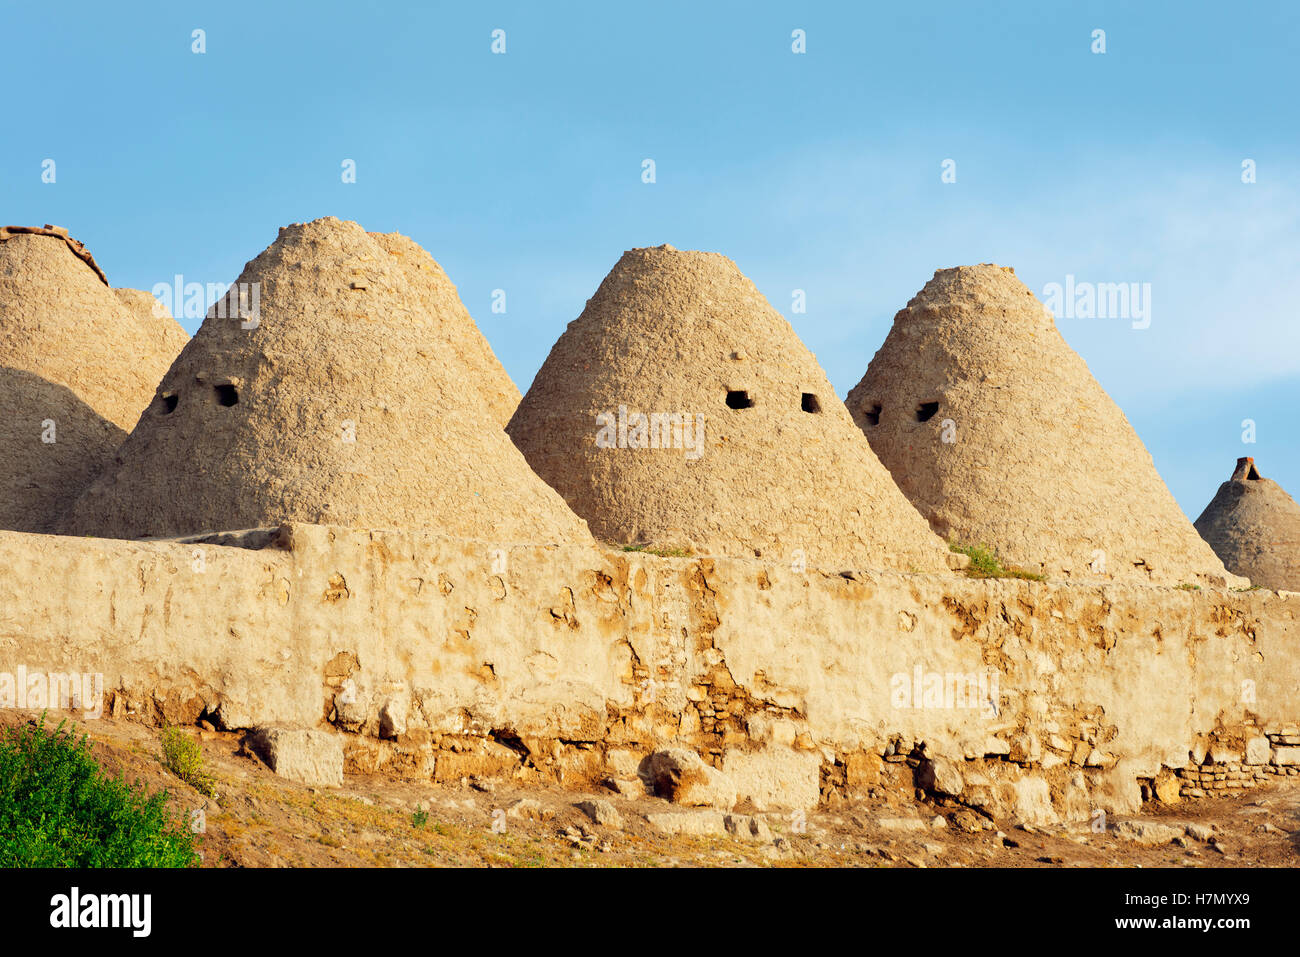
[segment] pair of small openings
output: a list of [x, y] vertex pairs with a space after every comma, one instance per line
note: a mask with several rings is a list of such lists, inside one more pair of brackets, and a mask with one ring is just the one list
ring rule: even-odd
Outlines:
[[[750, 408], [754, 406], [754, 401], [745, 390], [732, 390], [727, 393], [726, 404], [729, 408], [736, 409]], [[816, 395], [811, 393], [801, 393], [801, 410], [808, 413], [820, 413], [821, 409], [820, 403]]]
[[[929, 420], [938, 413], [939, 405], [938, 401], [920, 403], [916, 408], [915, 417], [917, 422], [924, 422]], [[874, 426], [879, 425], [882, 408], [881, 403], [877, 403], [862, 412], [868, 425]]]
[[[236, 405], [239, 401], [237, 385], [227, 383], [213, 386], [219, 406], [228, 407]], [[179, 400], [179, 396], [176, 392], [162, 395], [163, 415], [170, 415], [176, 410]]]

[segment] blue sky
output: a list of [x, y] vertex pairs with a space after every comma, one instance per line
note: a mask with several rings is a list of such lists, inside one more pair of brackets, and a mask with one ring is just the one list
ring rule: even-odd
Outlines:
[[[1295, 103], [1300, 4], [1100, 3], [336, 3], [32, 4], [0, 0], [0, 47], [11, 66], [0, 166], [0, 217], [8, 224], [61, 224], [89, 246], [114, 285], [148, 289], [180, 272], [191, 282], [231, 282], [285, 223], [332, 215], [413, 237], [442, 264], [513, 378], [525, 390], [550, 347], [625, 248], [663, 243], [724, 252], [758, 285], [818, 356], [841, 396], [858, 381], [897, 312], [939, 267], [986, 261], [1012, 266], [1035, 293], [1071, 274], [1079, 281], [1151, 283], [1151, 327], [1137, 330], [1125, 319], [1060, 319], [1060, 329], [1132, 421], [1183, 508], [1194, 519], [1241, 454], [1256, 455], [1262, 472], [1300, 496], [1300, 138]], [[507, 314], [489, 311], [495, 288], [507, 290]], [[793, 289], [806, 290], [807, 313], [791, 313]], [[806, 30], [807, 53], [791, 53], [794, 29]], [[506, 54], [491, 53], [492, 30], [505, 30]], [[357, 162], [357, 182], [341, 182], [342, 160]], [[940, 182], [943, 160], [956, 161], [956, 183]], [[641, 182], [643, 159], [656, 161], [656, 183]], [[56, 183], [41, 182], [43, 160], [56, 160]], [[1242, 183], [1242, 160], [1255, 160], [1257, 182]], [[1242, 443], [1242, 420], [1255, 420], [1257, 442]], [[193, 30], [206, 31], [206, 53], [192, 53]], [[1106, 53], [1092, 53], [1093, 30], [1106, 31]]]

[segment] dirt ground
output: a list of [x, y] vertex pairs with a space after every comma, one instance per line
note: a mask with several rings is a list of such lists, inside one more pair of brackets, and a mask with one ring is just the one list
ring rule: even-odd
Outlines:
[[[681, 808], [651, 796], [625, 797], [612, 790], [523, 789], [487, 783], [453, 787], [349, 776], [343, 789], [314, 788], [279, 778], [242, 745], [242, 734], [193, 730], [215, 784], [216, 798], [205, 797], [163, 767], [157, 728], [106, 719], [73, 723], [90, 736], [93, 752], [109, 772], [142, 782], [150, 791], [170, 788], [174, 810], [201, 829], [200, 849], [205, 867], [459, 866], [480, 867], [672, 867], [677, 866], [922, 867], [1293, 867], [1300, 863], [1300, 779], [1290, 778], [1230, 797], [1186, 801], [1175, 807], [1150, 804], [1134, 819], [1112, 819], [1103, 834], [1087, 822], [1040, 828], [991, 823], [966, 810], [916, 801], [912, 791], [876, 791], [877, 797], [798, 815], [754, 813], [732, 815], [739, 836], [727, 833], [721, 813]], [[620, 818], [599, 825], [577, 805], [586, 800], [606, 801]], [[667, 834], [646, 817], [665, 813], [688, 828], [717, 833]], [[31, 712], [1, 711], [0, 728], [14, 727], [36, 716]]]

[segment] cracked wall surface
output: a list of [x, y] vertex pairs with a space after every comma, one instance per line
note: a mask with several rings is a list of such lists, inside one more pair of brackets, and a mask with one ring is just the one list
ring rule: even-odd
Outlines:
[[[992, 803], [1027, 819], [1085, 815], [1093, 808], [1133, 809], [1144, 791], [1182, 771], [1173, 788], [1187, 794], [1200, 781], [1249, 779], [1248, 742], [1269, 766], [1288, 765], [1300, 715], [1300, 594], [972, 579], [940, 574], [797, 572], [776, 561], [666, 557], [587, 546], [514, 546], [453, 540], [413, 531], [363, 531], [295, 524], [186, 542], [129, 542], [0, 533], [0, 670], [102, 673], [110, 712], [152, 722], [209, 720], [228, 729], [271, 725], [336, 730], [344, 735], [347, 770], [445, 781], [502, 774], [539, 782], [575, 783], [633, 774], [651, 751], [670, 744], [689, 747], [737, 781], [741, 793], [758, 805], [801, 807], [874, 783], [884, 764], [909, 760], [933, 776], [932, 758], [953, 762], [963, 801]], [[1209, 761], [1219, 747], [1221, 777], [1185, 770]]]

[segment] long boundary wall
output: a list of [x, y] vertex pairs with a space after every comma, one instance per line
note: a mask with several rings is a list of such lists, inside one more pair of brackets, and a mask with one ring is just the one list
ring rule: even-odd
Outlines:
[[667, 744], [690, 746], [737, 781], [740, 793], [762, 807], [808, 807], [837, 793], [872, 787], [883, 764], [922, 756], [947, 763], [947, 792], [976, 807], [1038, 821], [1136, 809], [1144, 787], [1192, 791], [1208, 763], [1212, 780], [1249, 782], [1300, 764], [1300, 638], [1300, 594], [1050, 583], [881, 572], [833, 574], [762, 560], [669, 558], [590, 547], [508, 546], [450, 540], [418, 532], [353, 530], [297, 524], [194, 542], [126, 542], [0, 533], [0, 707], [6, 707], [4, 674], [102, 673], [108, 711], [150, 721], [192, 722], [204, 717], [226, 728], [333, 728], [345, 735], [348, 770], [444, 780], [505, 774], [566, 783], [633, 774], [646, 754]]

